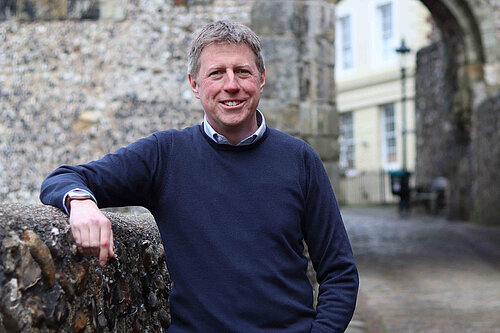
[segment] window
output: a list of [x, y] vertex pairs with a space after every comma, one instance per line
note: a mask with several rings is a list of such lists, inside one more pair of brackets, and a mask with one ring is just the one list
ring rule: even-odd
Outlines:
[[382, 60], [386, 61], [394, 57], [394, 44], [393, 40], [394, 35], [393, 24], [393, 14], [392, 3], [387, 3], [389, 4], [384, 4], [377, 7], [377, 22], [378, 26], [380, 42], [380, 55]]
[[340, 63], [343, 70], [351, 69], [353, 66], [353, 52], [352, 33], [351, 16], [345, 16], [338, 19], [337, 29], [339, 32], [339, 43], [340, 47], [339, 58]]
[[345, 168], [350, 169], [354, 168], [354, 139], [353, 122], [353, 118], [352, 113], [345, 113], [340, 115], [340, 139], [339, 137], [340, 145], [340, 164], [341, 168]]
[[382, 117], [382, 160], [386, 169], [391, 168], [396, 164], [397, 160], [397, 148], [396, 135], [395, 120], [394, 103], [384, 105], [380, 106]]

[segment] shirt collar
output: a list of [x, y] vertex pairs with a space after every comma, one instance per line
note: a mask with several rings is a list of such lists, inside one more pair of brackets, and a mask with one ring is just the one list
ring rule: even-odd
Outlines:
[[[257, 130], [253, 134], [239, 142], [236, 146], [248, 145], [260, 139], [264, 134], [266, 129], [266, 125], [264, 115], [257, 109], [256, 115], [257, 119], [257, 123], [259, 126]], [[219, 144], [224, 144], [231, 145], [229, 141], [222, 135], [216, 132], [212, 126], [207, 122], [206, 112], [204, 116], [203, 126], [204, 132], [214, 141]]]

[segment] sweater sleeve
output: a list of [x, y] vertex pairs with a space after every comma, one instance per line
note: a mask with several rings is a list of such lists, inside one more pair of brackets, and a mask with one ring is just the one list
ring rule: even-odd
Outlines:
[[352, 317], [356, 303], [358, 288], [358, 275], [353, 256], [352, 250], [329, 179], [319, 157], [307, 144], [305, 149], [306, 209], [303, 231], [313, 265], [317, 273], [317, 278], [319, 285], [319, 292], [316, 316], [311, 328], [311, 332], [344, 332]]
[[107, 207], [130, 206], [143, 206], [147, 208], [151, 197], [154, 193], [153, 189], [155, 182], [155, 172], [159, 154], [158, 137], [154, 134], [146, 138], [141, 139], [126, 147], [121, 148], [114, 153], [108, 154], [99, 160], [76, 166], [63, 165], [51, 173], [43, 182], [41, 186], [40, 199], [43, 203], [57, 207], [64, 211], [63, 198], [66, 193], [75, 188], [84, 189], [94, 195], [100, 208]]

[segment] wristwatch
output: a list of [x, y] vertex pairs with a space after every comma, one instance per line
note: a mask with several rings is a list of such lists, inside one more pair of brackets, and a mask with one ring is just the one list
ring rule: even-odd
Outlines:
[[90, 193], [84, 190], [80, 189], [76, 189], [69, 191], [67, 194], [67, 198], [70, 200], [82, 200], [89, 199], [94, 200]]
[[66, 211], [69, 215], [70, 209], [70, 201], [73, 200], [83, 200], [90, 199], [94, 201], [95, 202], [94, 198], [90, 195], [90, 193], [84, 190], [80, 189], [73, 189], [66, 194], [64, 201], [64, 205], [66, 209]]

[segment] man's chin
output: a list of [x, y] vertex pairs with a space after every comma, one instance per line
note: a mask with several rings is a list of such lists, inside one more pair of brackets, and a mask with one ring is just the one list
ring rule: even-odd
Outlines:
[[221, 121], [222, 125], [227, 128], [236, 128], [245, 127], [245, 125], [248, 121], [249, 120], [245, 118], [240, 116], [235, 116], [231, 117], [227, 117]]

